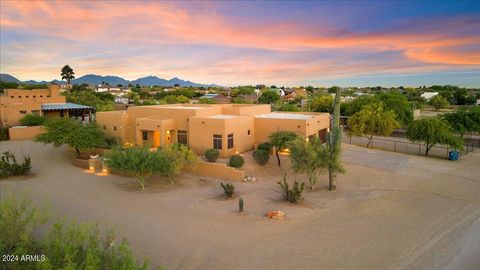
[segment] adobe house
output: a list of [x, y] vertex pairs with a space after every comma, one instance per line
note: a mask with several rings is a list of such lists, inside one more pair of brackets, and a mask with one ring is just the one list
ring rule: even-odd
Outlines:
[[59, 85], [51, 84], [48, 89], [34, 89], [30, 90], [24, 89], [5, 89], [3, 95], [0, 95], [0, 126], [3, 127], [7, 126], [10, 127], [20, 125], [20, 119], [27, 114], [33, 114], [42, 115], [48, 118], [51, 117], [74, 117], [78, 119], [91, 121], [95, 108], [87, 106], [66, 102], [66, 97], [59, 94], [60, 89]]
[[130, 107], [124, 111], [97, 112], [96, 120], [107, 136], [118, 138], [122, 144], [133, 145], [148, 145], [152, 147], [161, 147], [167, 144], [176, 143], [187, 144], [196, 154], [202, 154], [209, 148], [219, 149], [221, 157], [228, 157], [236, 153], [240, 153], [254, 149], [259, 144], [266, 141], [271, 133], [282, 130], [292, 131], [307, 137], [318, 136], [324, 141], [329, 125], [329, 113], [272, 113], [270, 105], [232, 104], [176, 104], [174, 105], [159, 105]]

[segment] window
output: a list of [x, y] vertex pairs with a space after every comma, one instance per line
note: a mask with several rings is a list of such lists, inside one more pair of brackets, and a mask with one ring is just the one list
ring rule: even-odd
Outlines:
[[21, 114], [25, 114], [28, 112], [25, 110], [20, 110], [19, 113]]
[[117, 129], [117, 127], [115, 126], [113, 126], [113, 131], [116, 131]]
[[18, 98], [21, 98], [21, 96], [18, 96]]
[[213, 137], [213, 148], [216, 149], [222, 149], [222, 135], [218, 135], [214, 134]]
[[228, 149], [230, 149], [234, 147], [234, 141], [233, 134], [228, 134], [227, 140], [228, 138], [227, 143]]
[[11, 98], [14, 98], [14, 96], [11, 96]]
[[142, 138], [144, 141], [148, 140], [148, 132], [146, 131], [142, 131]]
[[40, 95], [40, 98], [43, 98], [43, 95]]
[[177, 140], [179, 144], [187, 144], [188, 142], [187, 131], [185, 130], [178, 130], [177, 133]]
[[106, 125], [103, 125], [103, 130], [106, 130]]
[[29, 96], [26, 96], [26, 98], [29, 98]]
[[250, 129], [247, 131], [247, 135], [250, 135], [251, 134]]
[[36, 98], [36, 95], [33, 95], [33, 98]]

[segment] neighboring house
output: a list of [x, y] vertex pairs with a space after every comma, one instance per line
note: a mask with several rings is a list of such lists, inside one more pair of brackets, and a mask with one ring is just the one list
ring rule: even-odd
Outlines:
[[99, 92], [106, 92], [119, 91], [123, 90], [119, 87], [115, 87], [107, 85], [101, 85], [103, 84], [96, 86], [96, 91]]
[[423, 92], [425, 93], [421, 94], [421, 97], [425, 99], [426, 100], [428, 100], [435, 96], [439, 94], [438, 92]]
[[480, 106], [480, 99], [477, 99], [476, 104], [478, 106]]
[[125, 96], [115, 96], [114, 101], [115, 103], [120, 104], [128, 104], [129, 102], [129, 98]]
[[3, 95], [0, 95], [0, 126], [8, 126], [10, 127], [20, 125], [20, 119], [27, 114], [33, 114], [42, 115], [46, 117], [75, 117], [87, 121], [91, 120], [92, 116], [96, 108], [72, 103], [66, 103], [66, 97], [59, 94], [60, 87], [57, 85], [50, 85], [48, 89], [35, 89], [31, 90], [17, 89], [5, 89]]
[[227, 97], [223, 95], [219, 94], [206, 94], [200, 97], [201, 98], [210, 99], [215, 101], [215, 103], [220, 104], [226, 104], [230, 103], [230, 97]]
[[207, 149], [214, 148], [219, 149], [221, 157], [228, 157], [234, 154], [252, 150], [259, 144], [266, 141], [271, 133], [282, 130], [295, 132], [306, 137], [320, 137], [324, 142], [329, 126], [329, 113], [271, 113], [271, 105], [233, 104], [177, 104], [173, 105], [163, 105], [130, 107], [124, 111], [97, 112], [96, 120], [107, 136], [118, 138], [123, 144], [142, 145], [148, 145], [152, 147], [161, 147], [168, 144], [176, 143], [187, 144], [196, 154], [204, 154]]
[[285, 96], [283, 97], [284, 101], [291, 101], [296, 100], [294, 99], [298, 97], [300, 98], [307, 97], [307, 93], [305, 89], [291, 89], [289, 90], [285, 90]]

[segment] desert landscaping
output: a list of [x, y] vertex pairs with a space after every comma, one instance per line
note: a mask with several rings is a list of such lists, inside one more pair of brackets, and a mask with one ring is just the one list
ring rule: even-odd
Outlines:
[[[96, 222], [116, 228], [122, 237], [127, 238], [138, 258], [148, 257], [153, 265], [161, 265], [168, 269], [381, 269], [480, 269], [480, 258], [480, 152], [476, 151], [464, 156], [457, 162], [441, 159], [372, 150], [344, 144], [342, 153], [347, 173], [338, 176], [336, 192], [327, 191], [327, 175], [322, 175], [318, 190], [305, 189], [302, 201], [295, 205], [284, 201], [277, 183], [286, 172], [291, 180], [306, 181], [305, 176], [295, 174], [289, 169], [287, 156], [282, 156], [282, 167], [278, 168], [273, 158], [266, 167], [261, 167], [254, 162], [250, 152], [244, 153], [246, 175], [256, 176], [257, 181], [253, 183], [226, 181], [235, 185], [237, 193], [232, 199], [225, 199], [219, 183], [225, 180], [184, 173], [177, 177], [177, 182], [171, 185], [165, 177], [153, 178], [142, 191], [133, 178], [115, 175], [93, 174], [72, 165], [74, 152], [65, 147], [56, 149], [49, 145], [28, 141], [7, 141], [0, 144], [0, 152], [9, 150], [18, 156], [32, 155], [32, 170], [30, 176], [9, 178], [0, 182], [1, 199], [11, 195], [28, 196], [39, 205], [48, 204], [55, 215], [83, 222]], [[272, 220], [265, 217], [266, 212], [279, 209], [287, 214], [285, 220]], [[245, 199], [245, 213], [238, 214], [238, 195]]]

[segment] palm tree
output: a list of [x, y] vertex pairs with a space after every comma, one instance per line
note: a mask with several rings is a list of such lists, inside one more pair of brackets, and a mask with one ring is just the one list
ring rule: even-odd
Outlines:
[[67, 92], [69, 95], [70, 91], [70, 81], [75, 78], [74, 74], [75, 74], [73, 70], [69, 65], [65, 65], [61, 70], [61, 72], [62, 80], [66, 80], [67, 82]]

